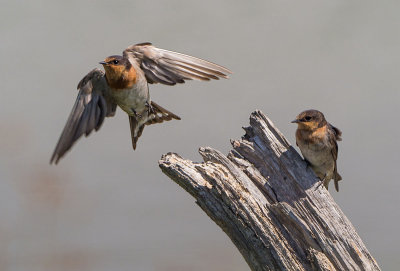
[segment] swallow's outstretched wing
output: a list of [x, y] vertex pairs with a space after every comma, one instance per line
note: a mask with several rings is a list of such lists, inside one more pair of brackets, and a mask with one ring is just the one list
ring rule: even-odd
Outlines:
[[57, 144], [50, 161], [50, 164], [54, 162], [56, 164], [82, 135], [88, 136], [93, 130], [98, 130], [101, 126], [105, 118], [105, 117], [114, 116], [116, 109], [116, 103], [111, 102], [107, 94], [109, 92], [109, 88], [106, 82], [104, 72], [98, 69], [95, 69], [90, 72], [79, 82], [78, 87], [79, 92], [75, 103]]
[[151, 43], [142, 43], [140, 44], [133, 45], [124, 50], [123, 54], [132, 61], [136, 61], [144, 72], [148, 83], [159, 83], [169, 85], [174, 85], [177, 83], [183, 83], [187, 80], [197, 80], [208, 81], [211, 79], [228, 78], [228, 74], [232, 73], [229, 69], [213, 63], [191, 56], [154, 47]]
[[338, 182], [343, 179], [342, 178], [338, 172], [337, 168], [338, 146], [337, 141], [341, 141], [341, 137], [342, 133], [339, 129], [330, 124], [328, 124], [329, 134], [330, 132], [329, 140], [332, 147], [331, 151], [333, 159], [334, 159], [334, 169], [333, 176], [335, 188], [338, 193], [339, 191], [339, 184]]

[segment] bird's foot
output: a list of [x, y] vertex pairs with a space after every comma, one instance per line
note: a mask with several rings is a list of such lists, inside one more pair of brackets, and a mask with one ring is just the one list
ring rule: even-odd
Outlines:
[[320, 186], [323, 185], [327, 188], [325, 185], [325, 182], [327, 175], [326, 173], [323, 178], [324, 179], [320, 179], [320, 181], [316, 188], [315, 189], [315, 190], [319, 189]]
[[135, 109], [131, 108], [132, 112], [133, 112], [136, 119], [138, 119], [142, 118], [142, 115], [137, 113]]
[[322, 180], [318, 182], [320, 183], [316, 186], [315, 190], [317, 190], [323, 185], [323, 181]]
[[147, 101], [146, 100], [146, 104], [145, 104], [147, 108], [149, 116], [151, 114], [155, 114], [155, 112], [153, 106]]

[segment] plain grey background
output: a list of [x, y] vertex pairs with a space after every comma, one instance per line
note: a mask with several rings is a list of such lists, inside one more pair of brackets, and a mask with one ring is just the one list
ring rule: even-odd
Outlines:
[[[0, 3], [0, 80], [1, 84], [0, 133], [0, 269], [5, 271], [74, 270], [249, 270], [246, 264], [228, 238], [195, 204], [193, 198], [159, 171], [157, 162], [162, 154], [172, 151], [192, 160], [201, 160], [196, 150], [201, 146], [211, 146], [226, 153], [230, 150], [229, 138], [240, 138], [252, 111], [259, 108], [272, 119], [290, 141], [294, 142], [295, 125], [289, 123], [302, 110], [312, 108], [321, 110], [329, 121], [343, 131], [343, 140], [339, 145], [339, 171], [343, 177], [340, 193], [330, 190], [383, 270], [396, 270], [400, 264], [398, 242], [400, 187], [398, 180], [400, 128], [398, 124], [400, 112], [399, 77], [400, 22], [398, 1], [268, 1], [6, 1]], [[191, 82], [175, 87], [151, 85], [152, 99], [182, 117], [182, 121], [175, 121], [147, 127], [139, 141], [137, 151], [132, 150], [127, 116], [119, 109], [114, 119], [107, 119], [99, 132], [79, 141], [57, 167], [48, 165], [51, 154], [75, 100], [77, 82], [108, 55], [119, 54], [129, 45], [149, 41], [159, 47], [207, 59], [230, 68], [234, 73], [230, 79], [210, 82]]]

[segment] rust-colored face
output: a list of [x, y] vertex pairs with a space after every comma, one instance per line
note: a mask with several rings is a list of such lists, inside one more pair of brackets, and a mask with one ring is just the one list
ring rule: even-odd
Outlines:
[[326, 121], [323, 114], [319, 111], [315, 110], [306, 110], [299, 114], [296, 118], [292, 123], [297, 123], [299, 129], [312, 130], [314, 130], [323, 127], [326, 123]]
[[103, 61], [99, 63], [103, 65], [106, 74], [106, 78], [108, 83], [111, 88], [118, 89], [122, 89], [131, 88], [136, 81], [136, 72], [131, 64], [128, 59], [126, 59], [121, 56], [109, 56]]
[[99, 63], [103, 65], [108, 79], [116, 79], [121, 77], [122, 76], [125, 69], [125, 66], [123, 62], [123, 58], [120, 56], [109, 56], [103, 61]]

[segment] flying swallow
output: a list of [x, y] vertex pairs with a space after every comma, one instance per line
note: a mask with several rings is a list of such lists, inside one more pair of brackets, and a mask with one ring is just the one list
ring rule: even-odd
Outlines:
[[293, 123], [297, 123], [298, 127], [296, 133], [296, 143], [307, 163], [308, 163], [327, 189], [331, 179], [335, 180], [334, 181], [336, 191], [339, 191], [339, 186], [338, 182], [343, 179], [337, 171], [337, 164], [338, 148], [337, 141], [341, 141], [341, 136], [342, 134], [340, 130], [327, 122], [322, 112], [315, 110], [306, 110], [299, 114], [296, 119], [291, 122]]
[[82, 135], [88, 136], [94, 130], [99, 130], [105, 118], [115, 116], [117, 105], [128, 114], [132, 140], [132, 146], [135, 151], [137, 141], [143, 132], [144, 126], [175, 119], [180, 121], [180, 117], [162, 107], [150, 99], [148, 84], [157, 84], [174, 85], [178, 83], [183, 83], [187, 80], [195, 80], [208, 81], [212, 79], [227, 78], [231, 71], [219, 65], [191, 56], [154, 47], [151, 43], [140, 43], [129, 47], [124, 50], [122, 56], [116, 55], [109, 56], [99, 63], [103, 66], [105, 72], [96, 68], [89, 72], [79, 83], [77, 87], [79, 91], [77, 98], [51, 158], [50, 163], [57, 163]]

